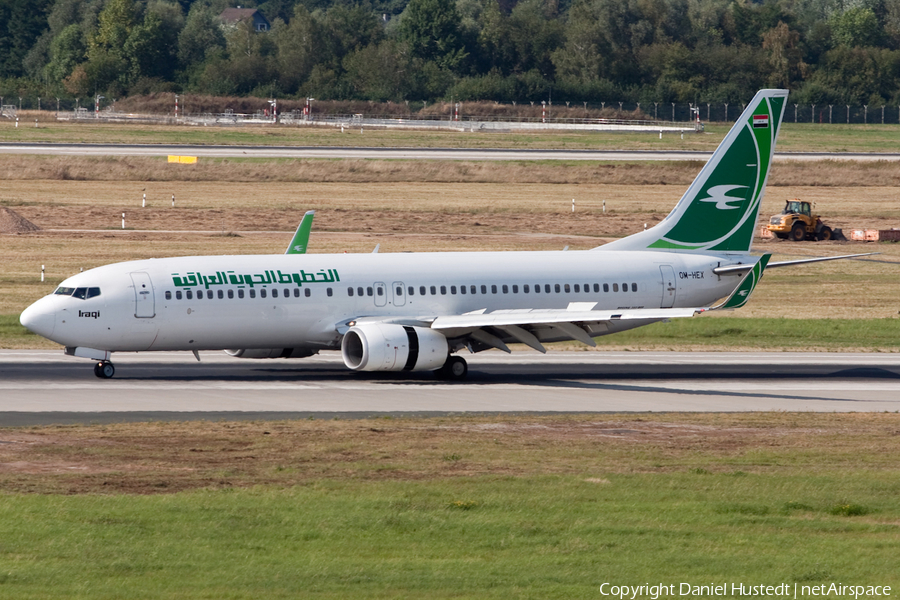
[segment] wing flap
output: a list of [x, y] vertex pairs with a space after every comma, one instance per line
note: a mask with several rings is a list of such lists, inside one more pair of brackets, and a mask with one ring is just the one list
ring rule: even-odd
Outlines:
[[522, 326], [535, 326], [542, 325], [553, 326], [566, 323], [596, 323], [620, 320], [640, 319], [645, 320], [663, 320], [671, 318], [691, 317], [709, 309], [705, 307], [690, 307], [688, 308], [668, 308], [613, 310], [597, 310], [583, 311], [538, 309], [515, 311], [496, 311], [491, 313], [439, 316], [432, 322], [431, 327], [440, 330], [491, 327]]

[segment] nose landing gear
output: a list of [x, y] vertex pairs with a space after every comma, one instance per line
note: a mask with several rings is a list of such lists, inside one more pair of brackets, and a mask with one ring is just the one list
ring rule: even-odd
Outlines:
[[95, 364], [94, 369], [94, 373], [98, 378], [109, 379], [113, 377], [115, 373], [115, 369], [114, 365], [110, 362], [106, 361], [102, 361]]

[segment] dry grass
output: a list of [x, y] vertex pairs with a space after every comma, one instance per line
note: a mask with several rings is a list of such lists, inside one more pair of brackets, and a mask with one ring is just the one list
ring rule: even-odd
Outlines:
[[[0, 165], [0, 180], [127, 181], [154, 182], [172, 181], [187, 182], [314, 182], [381, 183], [385, 182], [585, 184], [624, 185], [689, 185], [704, 163], [696, 161], [621, 163], [511, 161], [507, 162], [373, 160], [352, 159], [340, 160], [297, 159], [267, 160], [202, 159], [195, 165], [168, 164], [163, 158], [135, 157], [70, 157], [9, 155]], [[900, 164], [887, 161], [862, 162], [822, 161], [812, 162], [787, 161], [776, 164], [769, 185], [800, 187], [900, 187]]]
[[810, 476], [818, 469], [864, 466], [869, 470], [893, 469], [900, 446], [900, 417], [896, 414], [814, 414], [750, 413], [746, 414], [686, 414], [627, 416], [501, 417], [465, 417], [223, 423], [195, 422], [0, 429], [0, 487], [4, 491], [43, 493], [159, 494], [199, 488], [268, 485], [290, 486], [328, 479], [398, 480], [413, 481], [491, 475], [526, 477], [542, 474], [574, 474], [590, 472], [602, 463], [604, 473], [667, 473], [701, 465], [708, 471], [733, 472], [735, 461], [746, 460], [746, 471], [767, 470], [750, 457], [762, 447], [767, 455], [778, 455], [778, 471], [798, 469]]
[[[83, 177], [100, 178], [106, 168], [113, 180], [39, 179], [49, 169], [65, 167], [68, 160], [41, 159], [20, 179], [6, 165], [0, 202], [45, 230], [39, 233], [1, 236], [0, 314], [15, 314], [74, 272], [112, 262], [150, 257], [208, 254], [280, 253], [306, 209], [318, 210], [310, 247], [313, 252], [368, 252], [379, 243], [383, 252], [432, 251], [587, 249], [656, 224], [674, 205], [697, 168], [678, 164], [648, 165], [586, 165], [422, 163], [383, 161], [304, 161], [232, 163], [240, 175], [236, 181], [215, 180], [231, 163], [211, 163], [199, 181], [141, 181], [151, 173], [176, 175], [192, 171], [152, 159], [89, 159], [71, 161], [71, 169], [84, 169]], [[820, 244], [758, 241], [757, 249], [775, 252], [775, 260], [878, 250], [885, 253], [880, 262], [831, 263], [770, 271], [742, 316], [787, 317], [881, 318], [897, 316], [900, 306], [896, 287], [900, 246], [838, 243]], [[771, 186], [762, 209], [762, 219], [780, 211], [785, 198], [798, 197], [814, 202], [828, 224], [845, 229], [900, 227], [900, 210], [894, 186], [858, 184], [896, 176], [885, 164], [829, 166], [849, 183], [845, 186], [820, 186], [807, 180], [826, 175], [829, 165], [796, 164], [797, 180], [807, 181], [807, 185]], [[310, 181], [273, 181], [280, 165], [303, 172]], [[678, 185], [599, 183], [591, 179], [618, 181], [632, 177], [637, 180], [674, 179]], [[412, 168], [421, 166], [423, 179], [456, 178], [460, 181], [403, 181], [415, 177]], [[360, 181], [335, 181], [347, 169], [358, 174]], [[137, 231], [120, 231], [122, 211], [126, 213], [126, 226]], [[47, 282], [39, 283], [41, 264], [46, 265]], [[146, 191], [149, 206], [141, 209], [141, 198]], [[577, 198], [576, 214], [571, 212], [571, 198]], [[178, 207], [171, 209], [171, 194], [175, 193]], [[231, 231], [242, 237], [221, 237]], [[480, 182], [497, 176], [500, 182]]]

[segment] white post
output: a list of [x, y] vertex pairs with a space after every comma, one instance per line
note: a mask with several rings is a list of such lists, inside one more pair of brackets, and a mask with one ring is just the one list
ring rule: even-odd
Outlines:
[[175, 196], [176, 195], [172, 194], [172, 206], [174, 209], [175, 205]]
[[122, 216], [122, 228], [124, 231], [125, 227], [125, 214], [123, 211]]
[[146, 193], [143, 194], [142, 204], [142, 208], [144, 208], [146, 205]]
[[45, 267], [42, 263], [41, 272], [41, 282], [44, 282], [45, 280]]
[[573, 197], [572, 202], [572, 213], [576, 212], [575, 211], [575, 200]]
[[605, 198], [602, 202], [602, 211], [605, 215], [606, 209], [606, 203]]

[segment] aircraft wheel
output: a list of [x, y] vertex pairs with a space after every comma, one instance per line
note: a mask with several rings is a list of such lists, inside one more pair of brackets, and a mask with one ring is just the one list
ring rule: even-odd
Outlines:
[[798, 221], [793, 224], [790, 234], [790, 239], [794, 241], [801, 241], [805, 240], [806, 236], [806, 226], [802, 221]]
[[466, 378], [468, 369], [467, 363], [462, 357], [456, 356], [450, 356], [438, 372], [439, 376], [444, 379], [458, 381]]
[[97, 376], [104, 379], [110, 379], [114, 376], [115, 372], [115, 368], [113, 364], [109, 362], [103, 362], [96, 364], [94, 369]]

